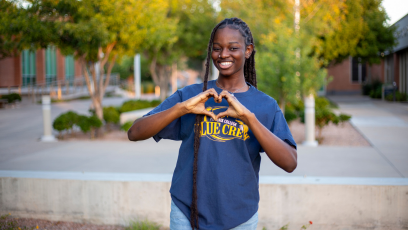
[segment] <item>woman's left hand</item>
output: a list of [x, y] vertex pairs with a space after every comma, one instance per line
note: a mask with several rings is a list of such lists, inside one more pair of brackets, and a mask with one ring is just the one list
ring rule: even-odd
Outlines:
[[221, 102], [223, 97], [224, 98], [226, 99], [229, 105], [228, 109], [224, 112], [220, 112], [216, 117], [217, 120], [222, 117], [227, 116], [233, 117], [241, 120], [246, 124], [248, 124], [248, 119], [247, 119], [250, 114], [252, 114], [249, 110], [238, 101], [237, 98], [230, 94], [227, 90], [223, 90], [218, 96], [218, 97], [216, 101]]

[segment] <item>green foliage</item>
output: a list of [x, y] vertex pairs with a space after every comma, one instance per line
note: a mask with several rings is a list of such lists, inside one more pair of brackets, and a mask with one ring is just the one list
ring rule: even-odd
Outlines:
[[7, 103], [12, 103], [16, 101], [20, 101], [22, 100], [21, 96], [17, 93], [10, 93], [12, 94], [1, 95], [1, 99], [5, 99], [9, 102]]
[[[319, 97], [315, 98], [315, 124], [317, 128], [318, 132], [318, 138], [317, 136], [318, 141], [322, 141], [323, 140], [322, 133], [322, 129], [330, 123], [337, 125], [346, 121], [350, 120], [351, 116], [346, 114], [342, 114], [338, 115], [335, 114], [332, 109], [333, 109], [332, 103], [327, 99], [323, 97]], [[298, 106], [299, 111], [299, 115], [301, 119], [301, 122], [304, 123], [305, 121], [304, 107], [302, 102], [302, 105]]]
[[125, 131], [126, 132], [130, 129], [133, 124], [133, 122], [129, 121], [125, 123], [121, 126], [121, 130]]
[[295, 73], [299, 71], [299, 67], [295, 52], [299, 44], [293, 30], [289, 28], [282, 28], [274, 34], [270, 34], [267, 36], [262, 36], [261, 44], [263, 44], [263, 48], [256, 60], [259, 89], [277, 100], [283, 111], [287, 100], [288, 101], [296, 101], [296, 94], [300, 87], [300, 81], [299, 74]]
[[81, 130], [84, 133], [86, 133], [91, 130], [91, 125], [89, 121], [89, 117], [83, 115], [79, 115], [77, 125]]
[[77, 123], [79, 118], [79, 117], [76, 113], [72, 111], [68, 111], [68, 112], [62, 114], [55, 119], [53, 123], [53, 128], [59, 132], [71, 130], [73, 127], [73, 125]]
[[[120, 77], [120, 79], [127, 79], [128, 77], [132, 77], [134, 74], [134, 56], [128, 56], [126, 55], [116, 62], [112, 70], [112, 72], [117, 73], [119, 73]], [[148, 66], [149, 63], [147, 58], [143, 55], [142, 54], [140, 59], [141, 63], [141, 81], [143, 82], [148, 81], [152, 81], [151, 75]]]
[[284, 115], [287, 123], [289, 124], [298, 117], [296, 109], [294, 107], [287, 104], [286, 106], [285, 113]]
[[[398, 101], [407, 101], [408, 97], [408, 95], [404, 93], [402, 93], [398, 91], [396, 91], [395, 94], [395, 100]], [[388, 101], [394, 101], [394, 97], [393, 93], [388, 94], [385, 98]]]
[[89, 124], [91, 128], [100, 128], [103, 124], [101, 120], [95, 115], [94, 115], [90, 117], [89, 118]]
[[382, 83], [380, 80], [376, 79], [370, 83], [366, 83], [362, 85], [362, 94], [364, 95], [368, 95], [372, 98], [381, 98], [382, 90]]
[[132, 221], [129, 226], [124, 229], [127, 230], [159, 230], [161, 226], [153, 222], [147, 221], [149, 220], [146, 220], [142, 221]]
[[143, 82], [142, 85], [143, 93], [149, 94], [150, 93], [154, 93], [155, 91], [155, 87], [154, 83], [150, 82]]
[[339, 122], [341, 123], [347, 121], [349, 121], [351, 118], [351, 116], [346, 114], [342, 114], [342, 113], [338, 116], [339, 118]]
[[120, 113], [136, 110], [147, 108], [154, 107], [160, 104], [160, 101], [158, 100], [146, 101], [148, 100], [130, 100], [125, 102], [124, 102], [120, 108], [119, 109]]
[[258, 63], [257, 70], [259, 85], [259, 89], [273, 97], [278, 101], [282, 111], [287, 101], [292, 102], [296, 101], [305, 96], [311, 94], [315, 95], [322, 86], [329, 81], [326, 70], [321, 68], [318, 58], [310, 54], [312, 51], [312, 45], [311, 40], [314, 40], [309, 35], [302, 33], [298, 34], [290, 27], [286, 24], [281, 24], [283, 25], [267, 35], [261, 35], [261, 41], [262, 49], [256, 61]]
[[61, 133], [63, 131], [65, 131], [72, 130], [74, 125], [80, 128], [82, 132], [86, 133], [90, 131], [91, 131], [91, 138], [93, 138], [95, 129], [100, 128], [103, 124], [101, 120], [95, 115], [93, 115], [89, 117], [83, 115], [79, 115], [72, 111], [68, 111], [67, 113], [64, 113], [59, 116], [54, 120], [53, 124], [53, 128]]
[[285, 225], [280, 228], [279, 230], [288, 230], [289, 223]]
[[119, 122], [120, 118], [119, 112], [118, 111], [115, 107], [111, 106], [109, 107], [104, 107], [103, 110], [103, 117], [106, 123], [111, 123], [115, 124]]
[[5, 230], [32, 230], [36, 228], [34, 227], [29, 228], [25, 226], [23, 227], [19, 227], [17, 222], [16, 219], [8, 219], [10, 215], [11, 214], [7, 214], [0, 216], [0, 229]]

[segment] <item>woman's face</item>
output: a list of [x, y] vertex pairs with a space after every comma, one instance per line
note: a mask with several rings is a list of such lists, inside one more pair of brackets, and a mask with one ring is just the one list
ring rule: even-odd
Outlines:
[[232, 29], [225, 27], [217, 30], [214, 36], [212, 55], [213, 62], [216, 67], [219, 71], [220, 76], [229, 77], [233, 76], [236, 77], [244, 77], [244, 69], [245, 59], [251, 55], [253, 49], [252, 45], [245, 46], [244, 38], [238, 30]]

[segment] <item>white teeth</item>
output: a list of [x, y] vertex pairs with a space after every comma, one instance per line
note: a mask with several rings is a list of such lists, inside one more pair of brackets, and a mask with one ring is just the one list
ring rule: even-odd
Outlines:
[[221, 62], [220, 64], [224, 66], [226, 66], [232, 64], [232, 62]]

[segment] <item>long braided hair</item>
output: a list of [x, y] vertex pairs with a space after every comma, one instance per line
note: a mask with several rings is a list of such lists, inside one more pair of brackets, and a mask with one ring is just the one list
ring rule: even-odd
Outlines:
[[[207, 90], [209, 74], [210, 65], [211, 61], [211, 54], [213, 45], [213, 41], [216, 31], [223, 28], [227, 27], [233, 29], [239, 30], [245, 40], [245, 47], [251, 44], [255, 47], [254, 40], [251, 32], [248, 26], [245, 22], [238, 18], [227, 18], [222, 21], [217, 25], [213, 28], [207, 50], [207, 55], [205, 67], [206, 67], [204, 78], [203, 88], [203, 92]], [[196, 115], [194, 130], [194, 155], [193, 178], [193, 189], [191, 209], [190, 218], [190, 223], [193, 230], [194, 228], [199, 229], [198, 218], [197, 195], [197, 171], [198, 152], [200, 144], [200, 125], [203, 119], [203, 115]], [[257, 84], [255, 66], [255, 59], [254, 57], [256, 52], [255, 48], [249, 58], [245, 60], [244, 71], [245, 81], [249, 83], [257, 89]]]

